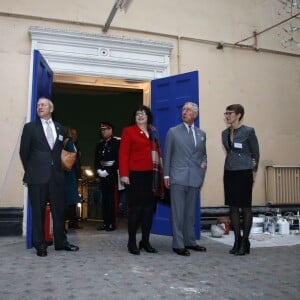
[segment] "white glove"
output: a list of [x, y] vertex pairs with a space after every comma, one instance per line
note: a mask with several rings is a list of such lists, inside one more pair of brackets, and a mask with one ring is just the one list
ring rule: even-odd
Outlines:
[[97, 172], [97, 174], [101, 177], [105, 177], [109, 175], [107, 171], [105, 170], [98, 169]]

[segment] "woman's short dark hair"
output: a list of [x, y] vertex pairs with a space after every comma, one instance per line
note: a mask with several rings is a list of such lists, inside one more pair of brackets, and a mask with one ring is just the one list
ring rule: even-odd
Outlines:
[[132, 125], [136, 124], [136, 113], [140, 111], [145, 111], [145, 112], [147, 116], [147, 124], [150, 125], [148, 124], [153, 124], [153, 115], [149, 107], [148, 107], [144, 105], [139, 105], [133, 112], [131, 119], [131, 123]]
[[244, 107], [240, 104], [233, 104], [228, 106], [227, 105], [226, 110], [230, 111], [234, 111], [236, 115], [237, 114], [241, 114], [240, 118], [239, 119], [239, 120], [243, 120], [242, 119], [244, 115]]

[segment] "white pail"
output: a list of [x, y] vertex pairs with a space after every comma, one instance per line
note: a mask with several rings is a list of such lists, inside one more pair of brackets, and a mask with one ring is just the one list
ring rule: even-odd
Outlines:
[[251, 232], [251, 234], [261, 234], [263, 233], [263, 229], [264, 225], [265, 217], [253, 217]]

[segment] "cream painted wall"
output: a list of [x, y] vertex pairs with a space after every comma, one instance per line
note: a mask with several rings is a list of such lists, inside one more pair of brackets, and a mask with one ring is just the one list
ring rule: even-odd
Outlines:
[[[255, 127], [260, 142], [261, 152], [261, 162], [254, 188], [254, 205], [265, 205], [264, 166], [270, 163], [279, 164], [299, 164], [300, 140], [298, 125], [300, 106], [300, 49], [283, 48], [280, 43], [282, 28], [277, 28], [259, 36], [258, 44], [260, 48], [279, 51], [279, 54], [264, 51], [242, 50], [228, 45], [222, 50], [216, 50], [216, 43], [220, 41], [232, 44], [249, 35], [255, 30], [259, 31], [287, 17], [279, 1], [273, 0], [232, 0], [229, 5], [226, 0], [171, 0], [133, 0], [127, 12], [118, 11], [107, 34], [169, 42], [173, 44], [170, 69], [172, 75], [199, 69], [201, 126], [207, 133], [207, 145], [209, 164], [207, 175], [202, 192], [202, 206], [223, 206], [222, 172], [225, 155], [221, 144], [220, 135], [225, 126], [222, 113], [227, 105], [238, 102], [246, 106], [245, 124]], [[38, 26], [98, 34], [102, 34], [102, 28], [108, 16], [114, 0], [63, 1], [23, 0], [18, 1], [2, 0], [0, 4], [0, 61], [1, 73], [0, 87], [1, 91], [0, 132], [2, 151], [0, 162], [0, 207], [22, 207], [24, 199], [22, 181], [23, 172], [18, 155], [19, 136], [27, 111], [30, 57], [31, 46], [28, 31], [29, 26]], [[252, 45], [252, 39], [247, 44]]]
[[210, 46], [188, 42], [183, 42], [181, 46], [182, 53], [185, 53], [182, 63], [184, 70], [198, 69], [200, 73], [200, 98], [201, 126], [207, 133], [207, 147], [209, 164], [205, 183], [202, 190], [202, 205], [209, 206], [219, 205], [223, 200], [222, 176], [225, 153], [221, 144], [221, 131], [226, 128], [223, 116], [226, 106], [233, 103], [242, 103], [245, 108], [244, 124], [254, 127], [260, 142], [261, 160], [254, 188], [254, 195], [253, 199], [255, 205], [265, 205], [264, 169], [266, 165], [271, 164], [293, 165], [300, 164], [299, 152], [300, 148], [300, 133], [298, 129], [300, 114], [299, 110], [300, 82], [300, 64], [299, 57], [287, 57], [274, 54], [269, 54], [252, 51], [243, 51], [232, 49], [217, 50], [214, 46]]
[[[289, 17], [291, 12], [282, 4], [286, 1], [272, 0], [231, 0], [229, 4], [227, 0], [145, 0], [133, 0], [127, 11], [118, 11], [111, 25], [125, 32], [129, 30], [180, 36], [213, 41], [221, 41], [232, 44], [250, 35], [255, 31], [259, 32]], [[89, 25], [100, 26], [105, 24], [115, 0], [93, 0], [81, 1], [67, 0], [63, 1], [57, 0], [50, 1], [42, 0], [21, 0], [17, 1], [3, 0], [0, 3], [0, 13], [13, 15], [24, 16], [40, 19], [68, 22], [75, 22], [79, 25]], [[299, 48], [291, 49], [284, 49], [279, 42], [287, 35], [281, 26], [259, 36], [258, 47], [276, 50], [292, 51], [299, 54]], [[249, 40], [247, 44], [252, 44], [254, 40]], [[300, 22], [298, 18], [298, 21], [291, 21], [290, 25], [294, 22]]]

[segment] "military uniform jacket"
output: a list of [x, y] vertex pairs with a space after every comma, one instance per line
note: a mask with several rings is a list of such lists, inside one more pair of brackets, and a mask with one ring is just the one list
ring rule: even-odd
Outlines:
[[96, 173], [98, 169], [105, 170], [108, 172], [109, 176], [103, 178], [105, 178], [111, 180], [115, 182], [118, 182], [118, 173], [119, 163], [118, 158], [120, 141], [117, 138], [113, 137], [107, 141], [104, 140], [97, 144], [95, 151], [95, 155], [94, 166]]

